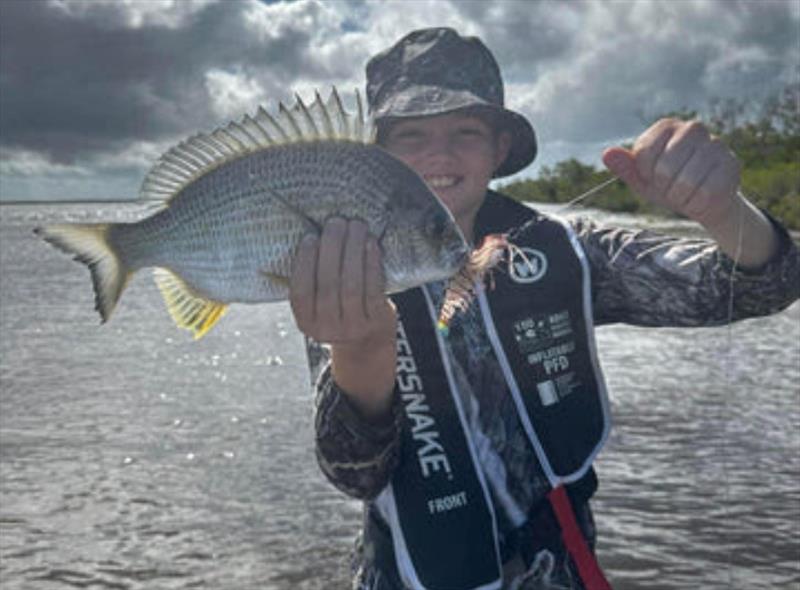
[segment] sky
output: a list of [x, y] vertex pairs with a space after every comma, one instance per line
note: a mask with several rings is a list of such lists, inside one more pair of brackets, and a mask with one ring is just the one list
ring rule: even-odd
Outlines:
[[301, 0], [274, 2], [247, 0], [1, 0], [0, 5], [0, 200], [35, 199], [135, 199], [144, 175], [166, 149], [192, 134], [211, 130], [262, 106], [271, 112], [298, 92], [304, 99], [335, 86], [348, 96], [364, 85], [364, 65], [370, 56], [385, 49], [411, 30], [431, 26], [451, 26], [463, 34], [479, 36], [495, 54], [505, 78], [506, 106], [526, 115], [536, 130], [540, 147], [536, 161], [513, 178], [534, 177], [545, 167], [571, 157], [599, 167], [602, 148], [632, 140], [660, 114], [683, 109], [706, 110], [714, 99], [735, 98], [755, 105], [800, 77], [800, 0], [643, 0], [619, 1], [425, 0], [383, 1], [361, 0]]

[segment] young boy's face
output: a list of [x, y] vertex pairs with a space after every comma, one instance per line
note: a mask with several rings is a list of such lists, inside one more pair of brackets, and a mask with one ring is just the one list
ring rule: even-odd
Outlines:
[[511, 140], [509, 132], [497, 133], [482, 119], [467, 114], [451, 113], [429, 117], [411, 118], [394, 123], [383, 142], [385, 148], [417, 172], [449, 209], [467, 237], [471, 238], [475, 216], [484, 199], [488, 184], [494, 172], [507, 156]]

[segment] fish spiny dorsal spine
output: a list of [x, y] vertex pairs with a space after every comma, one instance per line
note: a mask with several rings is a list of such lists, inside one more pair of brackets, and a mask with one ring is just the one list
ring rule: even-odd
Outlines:
[[245, 115], [240, 122], [232, 122], [207, 134], [198, 134], [183, 141], [164, 154], [146, 176], [140, 191], [140, 198], [144, 200], [159, 200], [167, 203], [191, 183], [226, 163], [253, 153], [295, 143], [322, 141], [349, 141], [367, 144], [374, 143], [374, 126], [366, 117], [360, 93], [355, 92], [356, 114], [346, 112], [337, 90], [333, 88], [328, 101], [324, 103], [317, 91], [314, 101], [309, 108], [297, 94], [295, 103], [290, 109], [279, 103], [277, 117], [268, 113], [263, 107], [259, 107], [254, 116]]

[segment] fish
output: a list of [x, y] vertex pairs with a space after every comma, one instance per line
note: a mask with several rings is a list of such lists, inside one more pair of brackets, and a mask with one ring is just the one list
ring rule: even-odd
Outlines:
[[375, 143], [375, 124], [365, 115], [359, 92], [355, 91], [356, 112], [347, 112], [335, 87], [324, 103], [318, 91], [308, 107], [297, 94], [290, 109], [280, 103], [274, 116], [261, 106], [256, 113], [207, 133], [197, 133], [165, 152], [142, 181], [140, 199], [161, 201], [161, 207], [148, 217], [127, 223], [57, 224], [34, 228], [37, 235], [89, 267], [101, 324], [108, 321], [132, 275], [140, 269], [153, 268], [154, 278], [174, 323], [200, 339], [218, 322], [232, 303], [259, 304], [287, 299], [293, 259], [301, 240], [309, 233], [318, 235], [326, 221], [333, 217], [363, 220], [380, 245], [386, 293], [390, 294], [455, 275], [468, 259], [470, 248], [449, 210], [416, 172]]

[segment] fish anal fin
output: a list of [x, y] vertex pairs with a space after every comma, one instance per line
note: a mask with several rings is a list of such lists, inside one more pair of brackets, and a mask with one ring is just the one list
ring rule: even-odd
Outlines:
[[179, 275], [168, 269], [158, 268], [154, 270], [154, 279], [164, 299], [168, 312], [177, 326], [192, 331], [195, 339], [203, 337], [219, 320], [227, 310], [228, 305], [223, 303], [212, 300], [196, 293]]
[[214, 302], [210, 302], [201, 310], [200, 319], [193, 327], [194, 337], [195, 340], [202, 338], [219, 320], [226, 312], [229, 307], [225, 304]]

